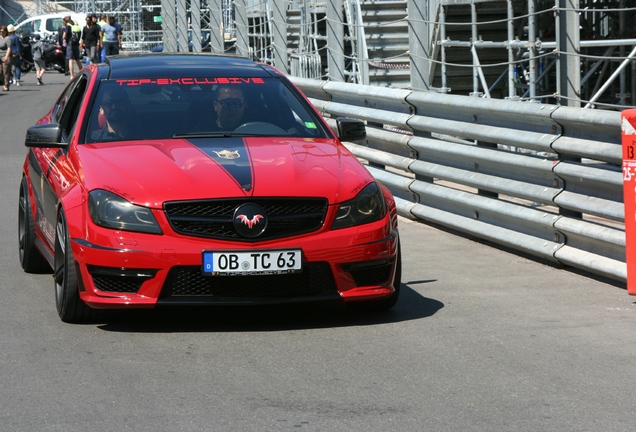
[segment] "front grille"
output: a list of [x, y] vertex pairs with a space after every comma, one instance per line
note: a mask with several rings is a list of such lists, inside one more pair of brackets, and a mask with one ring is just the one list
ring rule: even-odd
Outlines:
[[325, 262], [305, 263], [303, 271], [299, 273], [276, 275], [226, 276], [203, 276], [200, 266], [187, 266], [175, 267], [171, 269], [162, 290], [160, 299], [183, 297], [195, 297], [208, 296], [220, 301], [224, 299], [279, 299], [337, 295], [336, 285], [329, 264]]
[[107, 292], [130, 293], [137, 293], [141, 287], [144, 280], [137, 278], [108, 277], [100, 276], [93, 276], [93, 281], [96, 288], [101, 291]]
[[[230, 199], [165, 203], [164, 209], [167, 217], [173, 229], [179, 234], [198, 237], [246, 241], [259, 241], [296, 235], [315, 231], [321, 228], [325, 218], [328, 204], [326, 199], [277, 199]], [[233, 214], [237, 207], [248, 202], [260, 205], [266, 212], [268, 216], [268, 223], [267, 228], [259, 237], [249, 239], [241, 237], [234, 228]]]

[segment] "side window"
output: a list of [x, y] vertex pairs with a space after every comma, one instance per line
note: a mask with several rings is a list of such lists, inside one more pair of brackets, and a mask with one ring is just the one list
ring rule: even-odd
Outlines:
[[50, 31], [51, 32], [57, 31], [58, 29], [62, 24], [63, 19], [61, 18], [51, 18], [53, 19], [48, 19], [46, 22], [46, 30]]
[[70, 135], [72, 130], [75, 125], [82, 101], [83, 100], [87, 85], [87, 80], [85, 75], [81, 75], [68, 86], [58, 101], [57, 108], [55, 114], [55, 119], [61, 126], [67, 137]]

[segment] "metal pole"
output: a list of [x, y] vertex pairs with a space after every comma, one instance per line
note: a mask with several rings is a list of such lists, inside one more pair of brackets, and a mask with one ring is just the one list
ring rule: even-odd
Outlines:
[[189, 47], [188, 32], [187, 12], [186, 5], [186, 0], [177, 0], [177, 37], [178, 41], [177, 46], [177, 50], [181, 52], [188, 52]]
[[176, 22], [175, 5], [174, 1], [170, 0], [162, 0], [162, 30], [163, 48], [164, 52], [177, 52]]
[[353, 0], [355, 17], [354, 24], [355, 22], [355, 32], [358, 64], [361, 80], [360, 84], [369, 85], [369, 72], [368, 53], [366, 41], [366, 36], [364, 28], [364, 23], [361, 14], [361, 9], [360, 0]]
[[535, 101], [537, 93], [536, 92], [536, 74], [537, 67], [536, 54], [536, 50], [535, 46], [536, 42], [536, 35], [535, 12], [536, 0], [528, 0], [528, 34], [529, 72], [529, 84], [530, 100]]
[[[471, 2], [471, 43], [473, 44], [478, 41], [477, 16], [476, 4], [473, 2]], [[474, 55], [473, 58], [473, 93], [470, 95], [479, 97], [481, 94], [479, 91], [479, 78], [478, 63]]]
[[[619, 105], [626, 105], [627, 87], [627, 83], [626, 68], [623, 69], [620, 75], [620, 88]], [[626, 13], [619, 13], [619, 35], [622, 36], [625, 34], [626, 25], [625, 20]], [[625, 54], [625, 46], [619, 47], [620, 57], [623, 58]], [[625, 4], [624, 0], [621, 0], [619, 5], [620, 9], [625, 9]]]
[[[440, 50], [441, 68], [441, 91], [444, 93], [450, 92], [447, 86], [447, 74], [446, 59], [445, 46], [442, 45]], [[439, 21], [440, 29], [440, 40], [445, 42], [446, 38], [445, 12], [446, 9], [444, 5], [440, 5]]]
[[559, 32], [558, 36], [559, 46], [559, 66], [560, 74], [561, 94], [564, 98], [562, 104], [574, 107], [580, 107], [580, 78], [581, 73], [580, 56], [580, 26], [578, 10], [579, 8], [579, 0], [557, 0], [559, 7], [558, 16]]
[[212, 53], [221, 53], [225, 52], [224, 43], [223, 8], [223, 0], [209, 0], [208, 4], [209, 8], [210, 34], [210, 44]]
[[583, 108], [590, 108], [595, 101], [598, 100], [603, 93], [620, 74], [622, 74], [627, 65], [631, 62], [634, 57], [636, 57], [636, 46], [634, 48], [625, 60], [621, 64], [617, 69], [603, 85], [599, 90], [590, 100]]
[[282, 72], [286, 74], [290, 72], [287, 49], [287, 33], [286, 12], [287, 6], [289, 2], [286, 0], [272, 0], [273, 8], [273, 27], [272, 25], [273, 36], [274, 66]]
[[344, 41], [344, 23], [343, 0], [327, 0], [326, 16], [327, 20], [326, 26], [327, 44], [328, 48], [327, 53], [328, 76], [330, 81], [345, 82]]
[[430, 74], [431, 43], [431, 27], [428, 20], [429, 15], [428, 11], [431, 2], [427, 1], [408, 0], [407, 6], [409, 13], [408, 27], [409, 43], [409, 52], [411, 69], [411, 88], [414, 90], [429, 90], [431, 85], [432, 78]]
[[235, 8], [236, 42], [236, 48], [237, 54], [247, 57], [250, 55], [247, 32], [248, 34], [248, 24], [245, 0], [234, 0]]
[[[514, 79], [514, 58], [515, 58], [513, 49], [511, 45], [508, 45], [507, 49], [508, 51], [508, 59], [509, 63], [508, 68], [508, 97], [512, 99], [516, 97], [516, 91]], [[507, 0], [507, 16], [508, 20], [507, 24], [508, 40], [509, 43], [512, 43], [514, 39], [514, 10], [512, 0]]]
[[200, 0], [190, 0], [191, 21], [192, 37], [192, 46], [193, 52], [201, 52], [202, 48], [201, 43], [201, 17]]

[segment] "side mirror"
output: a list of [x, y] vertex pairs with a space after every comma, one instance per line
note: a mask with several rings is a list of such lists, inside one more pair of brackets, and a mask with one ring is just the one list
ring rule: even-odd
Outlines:
[[351, 118], [340, 117], [336, 119], [337, 124], [338, 136], [341, 141], [353, 141], [362, 140], [366, 138], [366, 127], [364, 123], [360, 120]]
[[62, 140], [63, 131], [61, 127], [58, 123], [50, 123], [30, 127], [27, 131], [25, 141], [25, 146], [30, 147], [59, 148], [63, 148], [67, 147], [68, 143], [63, 143]]

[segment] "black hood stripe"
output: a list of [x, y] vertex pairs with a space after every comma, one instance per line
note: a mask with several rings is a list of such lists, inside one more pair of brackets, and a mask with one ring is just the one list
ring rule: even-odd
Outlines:
[[228, 173], [240, 186], [244, 191], [249, 192], [253, 187], [253, 174], [251, 158], [248, 151], [243, 138], [239, 137], [234, 137], [220, 138], [189, 138], [188, 141], [207, 155], [225, 169]]

